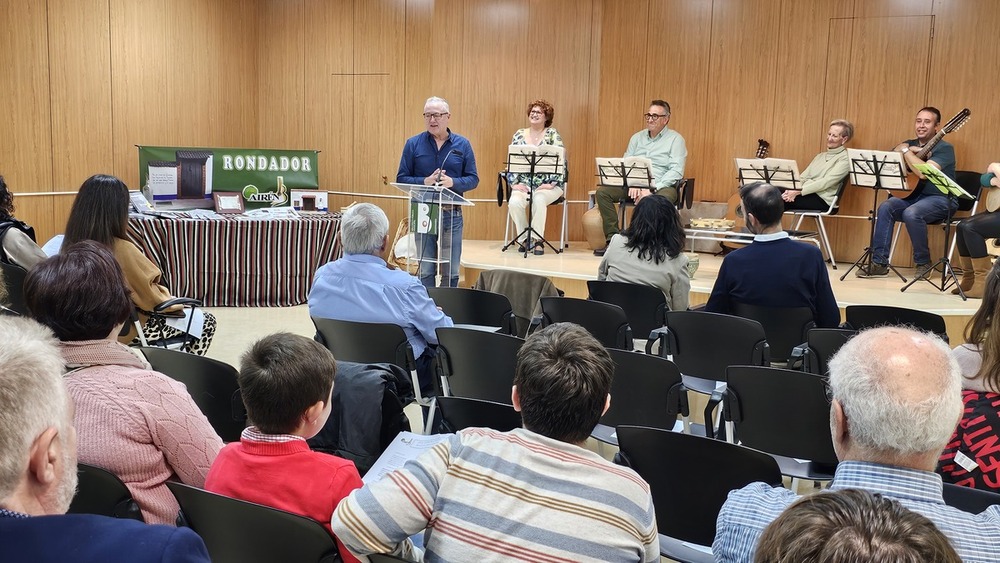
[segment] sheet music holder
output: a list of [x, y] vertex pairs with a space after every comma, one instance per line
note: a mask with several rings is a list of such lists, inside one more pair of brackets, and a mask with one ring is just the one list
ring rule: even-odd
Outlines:
[[740, 186], [756, 182], [765, 182], [780, 188], [796, 190], [800, 182], [798, 166], [795, 160], [772, 158], [755, 159], [735, 158]]
[[534, 193], [537, 188], [535, 179], [540, 176], [551, 176], [556, 175], [565, 177], [565, 148], [557, 146], [545, 144], [541, 145], [509, 145], [505, 173], [525, 174], [529, 176], [526, 212], [528, 225], [503, 246], [501, 251], [505, 251], [524, 237], [523, 245], [525, 258], [538, 242], [548, 246], [555, 254], [563, 251], [556, 248], [531, 226], [532, 216], [532, 204]]
[[[875, 217], [880, 190], [907, 190], [906, 177], [906, 170], [902, 154], [894, 151], [882, 151], [858, 149], [847, 149], [850, 166], [851, 183], [857, 187], [872, 189], [873, 193], [872, 207], [869, 211], [870, 233], [869, 245], [863, 253], [841, 277], [841, 281], [845, 280], [852, 270], [858, 268], [867, 273], [873, 264]], [[906, 284], [907, 279], [892, 265], [888, 263], [888, 268]]]
[[[975, 199], [972, 195], [937, 168], [930, 164], [925, 163], [912, 166], [918, 171], [932, 184], [940, 190], [949, 200], [950, 204], [943, 224], [945, 229], [944, 240], [944, 247], [942, 255], [930, 268], [925, 276], [915, 278], [901, 288], [901, 292], [905, 292], [908, 288], [917, 282], [922, 280], [929, 283], [940, 291], [945, 291], [954, 285], [958, 288], [958, 292], [963, 301], [967, 299], [951, 264], [948, 253], [948, 245], [951, 238], [952, 221], [955, 211], [958, 207], [958, 198]], [[941, 271], [940, 283], [934, 282], [929, 273], [938, 269]]]
[[[410, 197], [410, 231], [418, 235], [439, 235], [439, 228], [445, 206], [471, 206], [475, 204], [449, 189], [438, 185], [391, 183], [396, 188]], [[437, 236], [437, 257], [423, 256], [423, 245], [417, 242], [417, 264], [428, 263], [434, 264], [437, 273], [436, 284], [441, 285], [443, 272], [446, 268], [442, 265], [449, 265], [453, 240], [444, 240], [445, 237]], [[408, 268], [410, 258], [406, 260]]]

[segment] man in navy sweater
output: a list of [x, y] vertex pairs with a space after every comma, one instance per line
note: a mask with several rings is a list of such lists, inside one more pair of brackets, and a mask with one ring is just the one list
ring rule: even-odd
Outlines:
[[139, 521], [84, 514], [65, 514], [74, 496], [77, 484], [76, 432], [73, 426], [73, 406], [62, 380], [64, 365], [52, 333], [36, 322], [20, 318], [0, 317], [0, 417], [0, 561], [99, 563], [114, 561], [138, 563], [208, 563], [210, 559], [203, 542], [191, 529], [145, 524]]
[[832, 328], [840, 323], [839, 309], [833, 294], [825, 261], [819, 248], [810, 244], [791, 240], [782, 227], [781, 222], [784, 206], [780, 190], [772, 185], [758, 182], [746, 185], [740, 191], [748, 229], [755, 234], [753, 243], [729, 254], [724, 260], [705, 309], [709, 312], [731, 314], [735, 303], [769, 307], [810, 307], [817, 327]]

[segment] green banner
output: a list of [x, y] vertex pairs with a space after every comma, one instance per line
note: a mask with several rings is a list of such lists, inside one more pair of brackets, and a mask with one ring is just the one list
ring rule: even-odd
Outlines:
[[291, 189], [318, 189], [318, 151], [220, 148], [163, 147], [139, 146], [139, 176], [142, 187], [146, 188], [155, 203], [206, 204], [211, 201], [213, 192], [238, 192], [242, 194], [246, 209], [286, 206], [291, 204]]
[[438, 231], [438, 204], [415, 202], [411, 201], [410, 208], [410, 228], [413, 233], [424, 234], [437, 235]]

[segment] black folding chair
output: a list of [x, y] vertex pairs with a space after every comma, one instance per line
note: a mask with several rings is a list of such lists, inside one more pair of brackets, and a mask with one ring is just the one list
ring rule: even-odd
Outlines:
[[656, 287], [622, 282], [590, 280], [587, 283], [590, 300], [613, 304], [622, 308], [634, 335], [647, 340], [653, 330], [665, 326], [666, 322], [665, 318], [668, 308], [666, 298], [661, 290]]
[[183, 521], [204, 540], [212, 561], [216, 563], [272, 563], [276, 561], [291, 561], [303, 563], [333, 563], [341, 561], [334, 537], [317, 521], [277, 509], [216, 494], [174, 481], [168, 481], [167, 485], [179, 503]]
[[614, 348], [631, 351], [634, 347], [631, 329], [624, 311], [617, 305], [581, 299], [562, 297], [542, 297], [540, 300], [542, 312], [542, 326], [560, 322], [570, 322], [582, 326], [607, 348]]
[[140, 507], [133, 498], [131, 492], [119, 477], [107, 470], [87, 464], [79, 463], [78, 468], [79, 484], [75, 495], [67, 512], [73, 514], [91, 514], [144, 521]]
[[443, 327], [436, 330], [439, 343], [437, 360], [442, 372], [443, 379], [447, 381], [450, 395], [510, 404], [511, 394], [517, 359], [517, 354], [525, 340], [514, 336], [454, 327]]
[[846, 327], [858, 331], [877, 326], [909, 326], [935, 333], [947, 343], [949, 341], [946, 325], [943, 316], [925, 311], [891, 306], [871, 305], [852, 305], [846, 307], [845, 312]]
[[25, 316], [29, 314], [24, 295], [24, 281], [27, 274], [26, 270], [16, 265], [7, 263], [0, 261], [0, 272], [2, 272], [2, 279], [6, 288], [7, 298], [7, 303], [0, 302], [1, 305], [17, 314]]
[[437, 400], [445, 432], [456, 432], [463, 429], [473, 427], [482, 427], [489, 428], [502, 432], [506, 432], [522, 427], [521, 414], [515, 410], [512, 405], [495, 402], [463, 397], [438, 397]]
[[452, 320], [457, 325], [473, 325], [493, 327], [498, 327], [503, 334], [516, 334], [516, 323], [511, 304], [505, 295], [482, 290], [452, 287], [436, 287], [427, 289], [429, 295], [434, 301]]
[[772, 363], [787, 363], [791, 357], [793, 349], [806, 341], [807, 332], [815, 326], [813, 311], [808, 307], [768, 307], [737, 302], [733, 304], [733, 315], [757, 321], [763, 326], [770, 352], [770, 359]]
[[984, 511], [991, 506], [1000, 504], [1000, 493], [993, 492], [944, 482], [943, 493], [944, 502], [948, 505], [966, 512], [973, 514], [978, 514]]
[[854, 330], [844, 329], [814, 328], [807, 332], [806, 344], [802, 349], [802, 371], [822, 375], [828, 375], [828, 361], [836, 352], [844, 344], [858, 332]]

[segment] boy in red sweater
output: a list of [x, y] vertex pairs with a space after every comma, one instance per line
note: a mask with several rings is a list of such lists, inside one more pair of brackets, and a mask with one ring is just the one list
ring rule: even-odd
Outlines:
[[[312, 339], [287, 333], [278, 333], [266, 337], [254, 344], [241, 358], [239, 381], [242, 396], [252, 425], [243, 431], [240, 442], [226, 445], [212, 464], [204, 486], [209, 491], [302, 515], [321, 522], [329, 531], [331, 517], [339, 502], [352, 491], [362, 486], [362, 481], [353, 462], [328, 454], [311, 451], [306, 441], [320, 431], [329, 417], [336, 364], [332, 353]], [[337, 539], [343, 561], [357, 561]]]

